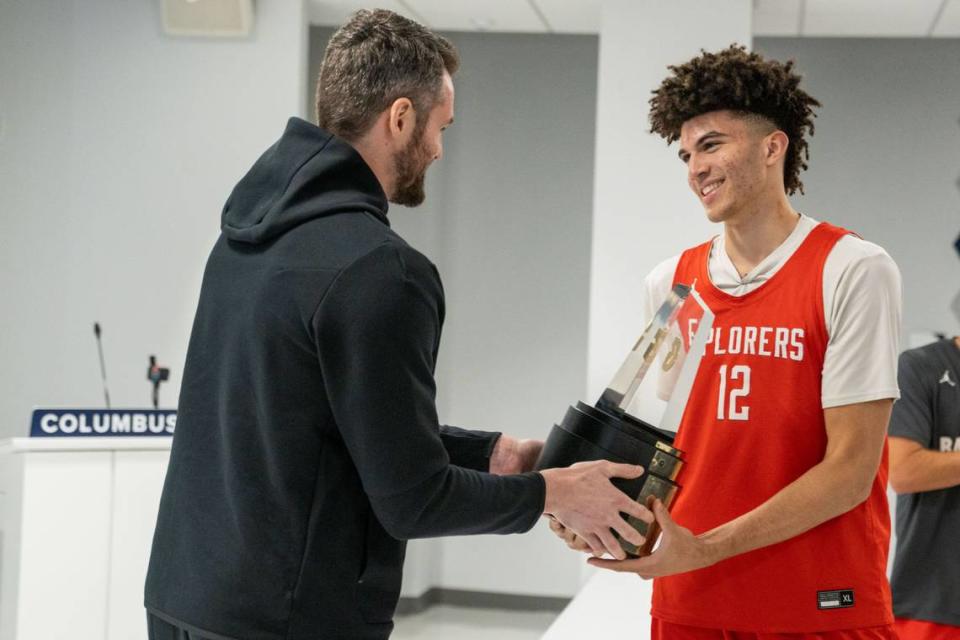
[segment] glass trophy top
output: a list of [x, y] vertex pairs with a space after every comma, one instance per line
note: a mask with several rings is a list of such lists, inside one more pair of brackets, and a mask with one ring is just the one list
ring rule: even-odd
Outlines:
[[713, 325], [714, 315], [704, 303], [693, 286], [677, 284], [672, 289], [596, 404], [597, 408], [616, 415], [626, 413], [664, 431], [676, 433]]

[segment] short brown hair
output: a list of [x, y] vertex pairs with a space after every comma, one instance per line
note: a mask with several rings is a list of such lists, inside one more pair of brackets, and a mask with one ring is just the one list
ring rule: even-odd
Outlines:
[[793, 71], [793, 60], [781, 63], [747, 51], [744, 46], [735, 44], [717, 53], [711, 53], [701, 50], [701, 55], [683, 64], [667, 67], [672, 72], [653, 93], [650, 103], [649, 120], [652, 132], [658, 134], [671, 143], [679, 139], [682, 125], [692, 118], [711, 111], [730, 110], [746, 116], [760, 116], [785, 133], [790, 142], [784, 165], [784, 186], [787, 193], [804, 192], [799, 173], [808, 167], [809, 150], [805, 134], [814, 135], [813, 108], [821, 104], [799, 87], [801, 77]]
[[[459, 54], [451, 42], [414, 21], [387, 10], [358, 10], [346, 24], [334, 33], [327, 47], [319, 74], [316, 97], [317, 119], [319, 126], [349, 141], [355, 140], [367, 132], [375, 119], [398, 98], [408, 97], [419, 114], [428, 113], [440, 95], [444, 70], [452, 75], [459, 68]], [[422, 119], [418, 118], [418, 127], [423, 125]]]

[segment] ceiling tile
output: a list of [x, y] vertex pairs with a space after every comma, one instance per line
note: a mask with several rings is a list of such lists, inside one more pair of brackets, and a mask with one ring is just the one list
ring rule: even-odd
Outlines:
[[485, 0], [481, 2], [474, 0], [402, 0], [432, 28], [442, 30], [472, 31], [523, 32], [535, 33], [548, 31], [546, 27], [536, 12], [526, 0]]
[[752, 16], [753, 21], [752, 30], [754, 36], [799, 36], [801, 0], [756, 0]]
[[[754, 0], [753, 33], [759, 36], [926, 37], [944, 0]], [[406, 15], [434, 29], [471, 31], [518, 32], [599, 33], [602, 0], [377, 0], [376, 5]], [[371, 6], [370, 0], [307, 0], [311, 24], [340, 25], [356, 10]], [[960, 0], [948, 0], [932, 35], [943, 37], [960, 37]], [[802, 23], [804, 32], [798, 34], [798, 25]], [[802, 22], [800, 12], [805, 5]]]
[[543, 12], [553, 32], [562, 33], [598, 34], [600, 29], [601, 0], [529, 0]]
[[804, 36], [920, 37], [926, 36], [942, 0], [857, 0], [806, 0], [806, 14], [804, 20]]
[[960, 37], [960, 0], [950, 0], [946, 5], [936, 25], [932, 35], [939, 37]]
[[[308, 17], [310, 24], [328, 26], [339, 26], [345, 23], [351, 14], [360, 9], [370, 8], [370, 3], [362, 0], [309, 0], [307, 4]], [[416, 20], [420, 19], [396, 0], [378, 0], [375, 7], [387, 9]]]

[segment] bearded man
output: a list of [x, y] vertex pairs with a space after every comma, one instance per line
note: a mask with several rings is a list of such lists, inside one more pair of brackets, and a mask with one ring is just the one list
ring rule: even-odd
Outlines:
[[642, 537], [625, 522], [622, 513], [652, 521], [652, 514], [612, 486], [611, 476], [636, 477], [642, 469], [603, 461], [535, 473], [530, 471], [543, 443], [438, 425], [433, 372], [444, 312], [443, 290], [435, 267], [389, 228], [388, 201], [413, 206], [423, 202], [425, 171], [442, 153], [442, 132], [452, 123], [458, 54], [450, 42], [394, 12], [360, 11], [331, 38], [320, 72], [317, 103], [318, 126], [295, 118], [234, 189], [222, 213], [222, 233], [208, 259], [184, 371], [177, 427], [158, 517], [145, 591], [150, 639], [387, 639], [400, 590], [405, 539], [440, 535], [525, 532], [546, 512], [601, 551], [624, 557], [613, 531], [640, 545]]

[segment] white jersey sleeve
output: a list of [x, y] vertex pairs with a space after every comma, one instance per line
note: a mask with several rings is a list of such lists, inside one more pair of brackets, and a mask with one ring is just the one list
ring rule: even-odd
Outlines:
[[901, 314], [901, 280], [899, 270], [892, 258], [879, 246], [851, 235], [838, 241], [825, 262], [823, 278], [825, 320], [829, 337], [822, 373], [821, 401], [823, 409], [885, 398], [899, 398], [897, 378]]

